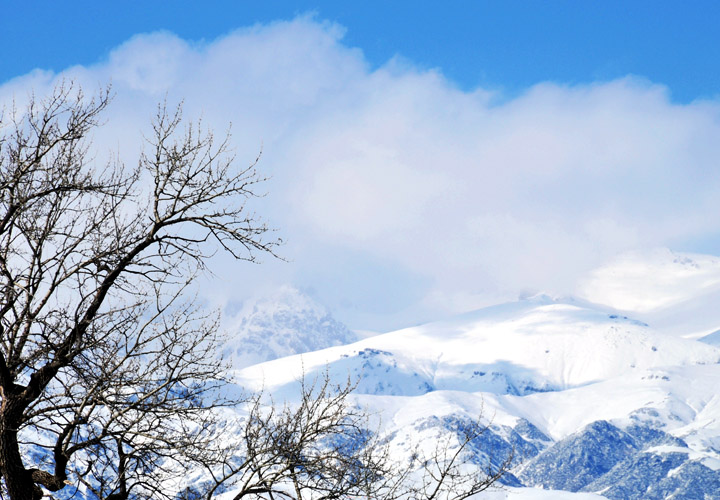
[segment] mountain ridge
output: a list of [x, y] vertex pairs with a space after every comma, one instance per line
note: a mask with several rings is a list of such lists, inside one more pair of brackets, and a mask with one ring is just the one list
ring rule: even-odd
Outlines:
[[[239, 385], [251, 390], [264, 389], [279, 399], [292, 400], [299, 377], [316, 378], [326, 370], [334, 380], [357, 379], [356, 402], [383, 416], [383, 430], [393, 436], [392, 445], [407, 452], [410, 444], [453, 429], [447, 422], [485, 415], [491, 426], [492, 447], [519, 446], [527, 453], [525, 465], [517, 464], [505, 481], [507, 498], [544, 498], [534, 488], [543, 486], [567, 490], [554, 498], [581, 498], [592, 493], [607, 498], [718, 498], [710, 489], [720, 462], [720, 400], [715, 393], [720, 384], [720, 347], [660, 332], [644, 322], [583, 300], [559, 299], [541, 295], [464, 314], [450, 319], [390, 332], [343, 345], [336, 345], [236, 369], [233, 373]], [[584, 461], [570, 460], [565, 467], [558, 467], [558, 458], [573, 453], [619, 452], [623, 440], [614, 440], [613, 435], [628, 435], [633, 445], [593, 476]], [[659, 486], [654, 496], [645, 496], [641, 476], [655, 477]], [[637, 445], [640, 434], [665, 436], [655, 447]], [[534, 475], [524, 472], [532, 464], [544, 463], [545, 472]], [[525, 428], [534, 429], [535, 441], [517, 437]], [[563, 445], [574, 435], [586, 446]], [[480, 443], [476, 450], [480, 461], [489, 459]], [[687, 497], [685, 489], [695, 481], [707, 488], [694, 487]], [[604, 425], [618, 431], [602, 433], [595, 428]], [[587, 481], [570, 484], [570, 479], [587, 476]], [[501, 498], [495, 491], [480, 498]]]

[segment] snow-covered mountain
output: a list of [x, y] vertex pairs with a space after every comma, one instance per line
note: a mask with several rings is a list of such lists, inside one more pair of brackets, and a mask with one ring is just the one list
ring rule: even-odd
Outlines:
[[231, 335], [222, 355], [230, 361], [233, 367], [238, 368], [290, 355], [323, 349], [327, 347], [348, 344], [357, 340], [357, 336], [343, 324], [335, 319], [325, 308], [313, 300], [309, 296], [290, 286], [284, 286], [269, 295], [247, 301], [234, 317], [234, 324], [230, 326]]
[[341, 382], [349, 375], [359, 378], [357, 401], [382, 415], [383, 426], [398, 449], [409, 450], [412, 446], [437, 439], [438, 433], [452, 433], [464, 421], [482, 414], [491, 421], [491, 430], [472, 446], [481, 463], [494, 463], [513, 449], [517, 458], [512, 473], [504, 478], [507, 490], [485, 494], [486, 498], [720, 499], [720, 348], [712, 344], [659, 332], [646, 323], [584, 301], [558, 300], [542, 296], [468, 313], [451, 320], [391, 332], [355, 342], [266, 362], [235, 371], [235, 377], [244, 388], [268, 390], [277, 399], [294, 397], [298, 377], [315, 377], [326, 369]]
[[247, 304], [238, 318], [236, 334], [227, 347], [237, 382], [246, 389], [270, 392], [276, 401], [294, 399], [300, 377], [313, 378], [327, 370], [340, 384], [350, 376], [359, 381], [354, 398], [381, 418], [383, 428], [400, 454], [436, 441], [440, 435], [451, 435], [467, 421], [482, 414], [492, 427], [471, 446], [479, 464], [496, 465], [512, 451], [515, 456], [513, 471], [503, 478], [504, 489], [485, 493], [480, 497], [489, 500], [512, 499], [720, 499], [720, 299], [720, 258], [658, 250], [646, 254], [627, 254], [590, 274], [579, 288], [577, 298], [553, 298], [541, 295], [480, 310], [450, 319], [361, 339], [331, 317], [326, 310], [292, 288], [285, 288], [273, 296]]

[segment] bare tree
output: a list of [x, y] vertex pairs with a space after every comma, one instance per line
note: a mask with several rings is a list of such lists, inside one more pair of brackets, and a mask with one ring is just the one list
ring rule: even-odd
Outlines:
[[[245, 208], [246, 201], [255, 195], [260, 178], [254, 163], [237, 169], [226, 138], [219, 141], [196, 125], [182, 126], [181, 111], [159, 106], [146, 147], [134, 169], [112, 162], [96, 167], [88, 138], [110, 101], [108, 90], [88, 99], [71, 84], [58, 86], [48, 99], [32, 99], [25, 112], [9, 111], [0, 127], [0, 492], [12, 500], [39, 500], [45, 493], [71, 488], [87, 498], [118, 500], [133, 498], [175, 498], [179, 496], [211, 498], [230, 488], [237, 499], [326, 499], [345, 498], [459, 500], [491, 486], [504, 471], [479, 471], [467, 463], [468, 446], [485, 428], [474, 426], [460, 442], [441, 441], [434, 453], [397, 462], [380, 433], [370, 431], [366, 412], [349, 403], [353, 384], [334, 386], [328, 377], [301, 387], [300, 404], [280, 408], [266, 404], [262, 394], [243, 398], [231, 392], [217, 350], [220, 340], [216, 317], [201, 310], [188, 292], [190, 285], [216, 250], [253, 262], [259, 254], [273, 255], [279, 241], [270, 239], [267, 226]], [[248, 415], [241, 425], [233, 427], [223, 409], [246, 403]]]
[[186, 498], [203, 498], [211, 500], [221, 488], [232, 490], [232, 500], [253, 499], [320, 500], [354, 498], [381, 500], [462, 500], [489, 488], [499, 480], [511, 466], [512, 456], [506, 457], [498, 468], [481, 467], [474, 463], [470, 447], [488, 428], [478, 420], [469, 422], [460, 431], [459, 439], [451, 432], [440, 438], [431, 452], [427, 454], [414, 450], [409, 457], [395, 456], [391, 443], [378, 429], [372, 429], [369, 412], [353, 403], [351, 397], [355, 384], [348, 380], [345, 384], [333, 384], [328, 371], [310, 384], [304, 378], [300, 382], [299, 402], [279, 409], [261, 394], [255, 395], [248, 404], [247, 417], [235, 431], [238, 441], [229, 448], [222, 464], [206, 462], [209, 479], [203, 489], [196, 485], [188, 489]]
[[214, 418], [210, 408], [230, 404], [215, 390], [225, 381], [214, 351], [217, 341], [215, 324], [185, 300], [185, 290], [217, 247], [238, 259], [254, 261], [258, 254], [273, 254], [277, 241], [267, 241], [268, 227], [244, 207], [261, 181], [254, 164], [237, 169], [226, 138], [219, 142], [197, 125], [181, 128], [181, 111], [159, 107], [145, 152], [134, 169], [112, 162], [96, 168], [89, 152], [89, 136], [111, 99], [108, 90], [88, 99], [71, 84], [59, 85], [48, 99], [32, 99], [24, 113], [13, 109], [5, 115], [0, 138], [0, 444], [1, 485], [12, 500], [40, 499], [44, 489], [56, 491], [73, 481], [83, 482], [101, 498], [128, 498], [132, 490], [151, 497], [163, 488], [159, 472], [173, 473], [172, 463], [202, 452], [204, 431]]
[[355, 384], [333, 385], [327, 372], [322, 379], [309, 384], [301, 380], [299, 403], [278, 408], [262, 394], [255, 394], [246, 405], [247, 415], [236, 429], [237, 443], [226, 455], [220, 468], [208, 463], [207, 472], [212, 479], [203, 496], [210, 500], [220, 488], [233, 488], [235, 500], [246, 498], [342, 498], [359, 493], [365, 484], [375, 481], [375, 475], [386, 472], [385, 448], [378, 446], [377, 437], [368, 430], [366, 412], [350, 404], [349, 397]]
[[489, 424], [484, 424], [480, 416], [478, 419], [466, 422], [459, 430], [458, 435], [449, 434], [437, 441], [432, 453], [428, 455], [419, 455], [414, 458], [420, 466], [416, 479], [406, 482], [406, 486], [402, 491], [401, 498], [416, 500], [463, 500], [488, 489], [501, 479], [513, 466], [514, 453], [501, 457], [499, 465], [494, 467], [490, 459], [484, 467], [475, 464], [469, 447], [485, 433], [489, 431]]

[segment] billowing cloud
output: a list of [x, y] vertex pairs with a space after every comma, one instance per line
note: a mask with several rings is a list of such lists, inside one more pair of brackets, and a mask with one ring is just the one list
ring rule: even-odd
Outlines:
[[570, 86], [544, 82], [513, 98], [481, 89], [461, 91], [440, 72], [420, 70], [400, 57], [371, 69], [360, 50], [342, 44], [343, 28], [303, 16], [293, 21], [245, 28], [213, 41], [194, 44], [167, 33], [138, 35], [114, 50], [106, 60], [90, 67], [71, 67], [61, 76], [38, 71], [0, 86], [0, 100], [21, 99], [31, 87], [40, 95], [62, 77], [74, 78], [90, 90], [110, 80], [117, 97], [94, 144], [101, 150], [116, 150], [130, 164], [158, 100], [185, 101], [185, 112], [222, 131], [230, 121], [239, 161], [251, 161], [263, 147], [261, 166], [273, 179], [266, 185], [269, 195], [256, 206], [289, 241], [283, 252], [290, 262], [251, 267], [222, 262], [223, 274], [205, 293], [212, 301], [240, 298], [263, 286], [286, 281], [313, 291], [353, 326], [384, 328], [478, 305], [497, 296], [532, 289], [561, 293], [571, 291], [580, 275], [621, 251], [658, 246], [684, 247], [720, 232], [720, 107], [718, 102], [672, 103], [665, 87], [632, 77], [589, 85]]

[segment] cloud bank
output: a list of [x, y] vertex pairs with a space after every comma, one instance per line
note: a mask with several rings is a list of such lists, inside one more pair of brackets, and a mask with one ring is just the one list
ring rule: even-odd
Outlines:
[[305, 16], [290, 21], [244, 28], [210, 42], [188, 42], [168, 33], [137, 35], [112, 51], [108, 58], [91, 67], [71, 67], [61, 75], [37, 71], [2, 84], [0, 100], [21, 102], [30, 89], [42, 95], [60, 78], [72, 78], [91, 90], [111, 80], [116, 98], [94, 143], [100, 151], [118, 151], [127, 164], [134, 164], [141, 136], [159, 100], [185, 101], [185, 116], [198, 117], [221, 132], [230, 121], [239, 161], [252, 161], [262, 146], [261, 168], [273, 178], [266, 186], [269, 195], [255, 206], [289, 242], [281, 251], [290, 262], [248, 266], [223, 260], [213, 265], [224, 272], [202, 291], [215, 304], [243, 298], [262, 288], [288, 282], [312, 292], [353, 327], [386, 329], [474, 307], [525, 290], [572, 292], [579, 276], [622, 251], [665, 246], [717, 254], [718, 249], [701, 246], [720, 234], [720, 102], [707, 100], [681, 105], [672, 102], [667, 88], [635, 77], [578, 86], [542, 82], [511, 98], [490, 90], [461, 91], [438, 70], [420, 70], [399, 56], [378, 68], [369, 67], [361, 50], [343, 45], [343, 28]]

